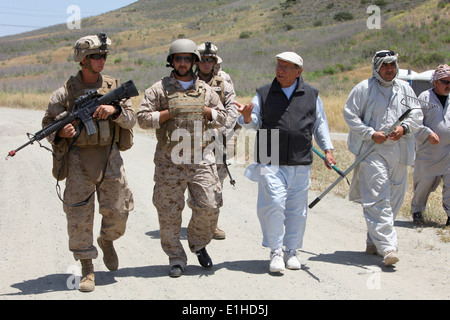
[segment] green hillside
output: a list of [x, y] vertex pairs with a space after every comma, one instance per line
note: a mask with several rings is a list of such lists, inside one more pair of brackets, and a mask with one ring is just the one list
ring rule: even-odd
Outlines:
[[303, 57], [305, 65], [305, 78], [320, 89], [323, 95], [346, 94], [356, 82], [371, 74], [367, 67], [374, 52], [381, 49], [394, 49], [400, 54], [402, 68], [410, 67], [417, 71], [434, 68], [440, 63], [448, 63], [450, 59], [449, 0], [430, 0], [426, 1], [410, 0], [379, 0], [373, 1], [381, 10], [381, 29], [368, 29], [366, 22], [370, 15], [367, 10], [372, 1], [364, 0], [350, 1], [308, 0], [207, 0], [186, 1], [174, 0], [142, 0], [123, 8], [102, 15], [81, 20], [81, 30], [69, 30], [65, 24], [55, 26], [14, 36], [0, 38], [0, 105], [11, 105], [11, 96], [19, 96], [25, 107], [31, 104], [44, 109], [46, 103], [27, 100], [27, 96], [43, 95], [48, 100], [48, 94], [63, 84], [66, 79], [78, 69], [72, 57], [72, 45], [80, 36], [105, 32], [113, 41], [113, 49], [104, 72], [124, 80], [133, 79], [141, 92], [170, 71], [165, 66], [166, 52], [171, 42], [178, 38], [190, 38], [197, 42], [211, 41], [219, 47], [219, 55], [224, 59], [224, 70], [231, 74], [239, 96], [251, 96], [256, 87], [271, 80], [274, 75], [274, 56], [281, 51], [296, 51]]

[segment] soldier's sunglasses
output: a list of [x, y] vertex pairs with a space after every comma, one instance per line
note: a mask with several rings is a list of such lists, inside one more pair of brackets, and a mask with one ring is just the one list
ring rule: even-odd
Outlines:
[[193, 57], [191, 56], [175, 56], [174, 59], [175, 62], [180, 63], [184, 60], [185, 63], [192, 63], [193, 61]]
[[215, 59], [213, 58], [202, 58], [200, 61], [200, 63], [211, 63], [215, 62]]
[[93, 54], [89, 55], [89, 58], [95, 60], [107, 59], [107, 54], [101, 54], [95, 53], [97, 54]]

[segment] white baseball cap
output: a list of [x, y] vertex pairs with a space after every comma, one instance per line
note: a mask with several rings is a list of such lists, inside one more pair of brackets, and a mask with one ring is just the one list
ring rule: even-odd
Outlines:
[[294, 52], [284, 52], [277, 55], [276, 58], [287, 62], [292, 63], [300, 67], [303, 67], [303, 60], [299, 55]]

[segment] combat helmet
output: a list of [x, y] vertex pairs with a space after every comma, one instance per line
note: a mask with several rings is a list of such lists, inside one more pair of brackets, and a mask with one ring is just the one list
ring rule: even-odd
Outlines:
[[74, 48], [74, 58], [75, 62], [80, 62], [87, 56], [91, 54], [100, 53], [108, 53], [108, 45], [111, 45], [111, 41], [104, 33], [100, 33], [96, 35], [91, 35], [83, 37], [76, 41]]
[[173, 67], [172, 60], [173, 55], [179, 53], [190, 53], [194, 54], [196, 62], [200, 61], [201, 57], [197, 49], [197, 45], [192, 40], [186, 39], [178, 39], [173, 42], [170, 46], [169, 51], [167, 58], [168, 65], [167, 66]]
[[218, 54], [217, 56], [218, 50], [218, 49], [215, 45], [210, 42], [207, 42], [200, 44], [197, 48], [201, 56], [208, 56], [212, 57], [216, 60], [216, 64], [218, 60]]

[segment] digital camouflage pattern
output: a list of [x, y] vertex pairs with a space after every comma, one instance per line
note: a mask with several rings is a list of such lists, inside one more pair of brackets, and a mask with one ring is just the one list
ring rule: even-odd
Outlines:
[[[102, 216], [101, 236], [106, 240], [115, 240], [124, 234], [128, 214], [134, 207], [133, 195], [128, 186], [122, 159], [116, 143], [111, 145], [116, 125], [126, 129], [131, 129], [137, 120], [130, 100], [120, 102], [121, 114], [115, 120], [94, 120], [98, 134], [88, 136], [82, 133], [77, 140], [73, 149], [67, 154], [68, 168], [68, 174], [63, 198], [66, 203], [72, 204], [85, 200], [95, 189], [101, 179], [106, 161], [108, 161], [104, 179], [96, 193], [99, 204], [99, 211]], [[95, 194], [86, 205], [78, 207], [63, 206], [68, 222], [69, 248], [73, 253], [75, 259], [93, 259], [97, 257], [97, 250], [93, 244], [93, 227]], [[72, 110], [76, 98], [91, 89], [98, 89], [100, 93], [105, 94], [120, 85], [119, 81], [111, 77], [99, 75], [99, 80], [94, 84], [86, 85], [82, 82], [81, 71], [75, 76], [70, 78], [65, 85], [52, 93], [48, 107], [42, 122], [43, 127], [47, 125], [60, 113]], [[63, 144], [64, 139], [57, 137], [56, 133], [49, 136], [48, 139], [52, 145]], [[66, 146], [71, 141], [65, 141]]]
[[[170, 108], [170, 98], [176, 92], [193, 92], [201, 90], [198, 95], [192, 94], [193, 107], [188, 102], [183, 105], [187, 109], [192, 107], [197, 114], [198, 97], [202, 96], [203, 106], [207, 106], [213, 109], [213, 121], [208, 121], [202, 117], [200, 128], [202, 132], [208, 128], [219, 128], [225, 124], [227, 115], [218, 95], [206, 84], [193, 75], [194, 84], [185, 91], [172, 73], [169, 78], [162, 79], [146, 90], [144, 96], [137, 113], [138, 125], [144, 129], [152, 128], [157, 130], [156, 134], [158, 138], [154, 159], [155, 165], [153, 203], [157, 209], [160, 226], [161, 244], [164, 251], [169, 257], [170, 266], [177, 265], [186, 266], [187, 262], [186, 254], [180, 241], [182, 216], [182, 212], [185, 204], [185, 191], [188, 190], [189, 194], [188, 206], [192, 209], [192, 216], [188, 226], [187, 236], [191, 252], [195, 252], [203, 248], [210, 242], [217, 223], [219, 209], [222, 205], [222, 194], [213, 151], [206, 151], [202, 145], [203, 156], [200, 161], [189, 161], [178, 164], [173, 162], [172, 155], [173, 148], [167, 148], [167, 128], [171, 128], [171, 124], [165, 125], [159, 125], [159, 112]], [[200, 121], [183, 121], [184, 129], [193, 132], [193, 128], [186, 127], [187, 124], [193, 124]], [[189, 100], [187, 94], [185, 102]], [[180, 121], [175, 118], [170, 120]], [[183, 117], [188, 118], [185, 113]], [[190, 160], [194, 160], [193, 156]]]

